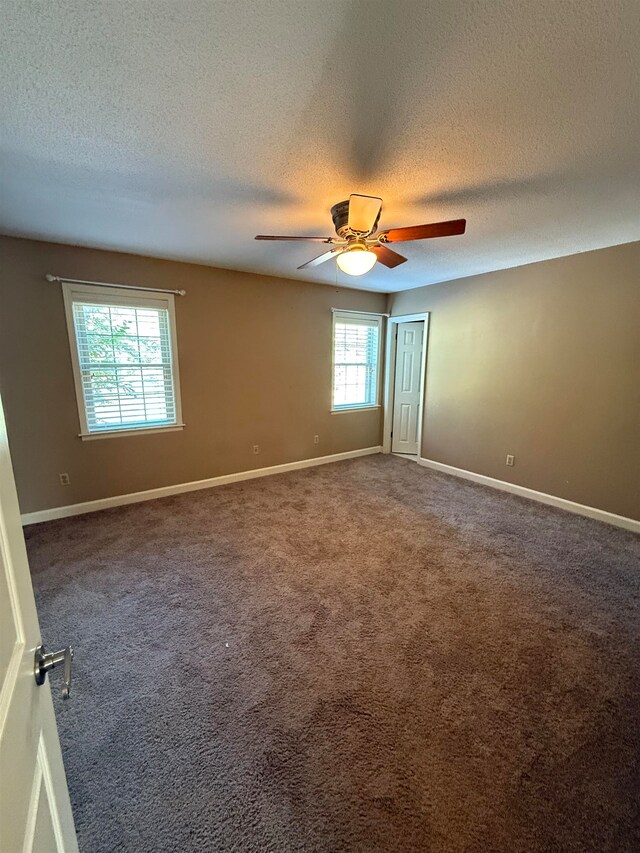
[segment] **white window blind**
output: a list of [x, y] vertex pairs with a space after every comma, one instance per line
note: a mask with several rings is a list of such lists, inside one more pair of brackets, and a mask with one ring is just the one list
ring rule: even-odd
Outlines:
[[123, 295], [105, 294], [106, 288], [95, 288], [93, 292], [87, 285], [75, 290], [71, 285], [65, 295], [68, 305], [68, 318], [71, 322], [70, 334], [81, 424], [81, 435], [92, 435], [139, 429], [150, 429], [180, 425], [181, 417], [178, 392], [173, 309], [173, 296], [140, 296], [129, 290]]
[[333, 387], [332, 406], [335, 410], [378, 406], [379, 398], [379, 361], [381, 317], [374, 315], [363, 315], [334, 312], [333, 319]]

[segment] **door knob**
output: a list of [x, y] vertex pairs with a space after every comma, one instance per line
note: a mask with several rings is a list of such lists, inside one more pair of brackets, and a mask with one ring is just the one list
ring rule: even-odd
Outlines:
[[35, 648], [34, 667], [34, 675], [37, 686], [40, 686], [44, 683], [47, 672], [63, 662], [64, 666], [62, 694], [63, 699], [69, 698], [71, 685], [72, 664], [74, 653], [73, 649], [69, 646], [55, 653], [46, 653], [44, 646], [41, 644]]

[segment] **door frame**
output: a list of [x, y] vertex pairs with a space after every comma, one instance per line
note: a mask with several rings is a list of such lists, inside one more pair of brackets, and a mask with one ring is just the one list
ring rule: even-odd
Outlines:
[[396, 342], [397, 324], [424, 321], [422, 360], [420, 374], [420, 399], [418, 419], [418, 450], [416, 461], [420, 459], [422, 452], [422, 441], [424, 406], [426, 387], [426, 376], [429, 324], [430, 312], [423, 312], [414, 314], [391, 316], [387, 317], [385, 351], [384, 390], [383, 453], [391, 453], [391, 433], [392, 429], [395, 386]]

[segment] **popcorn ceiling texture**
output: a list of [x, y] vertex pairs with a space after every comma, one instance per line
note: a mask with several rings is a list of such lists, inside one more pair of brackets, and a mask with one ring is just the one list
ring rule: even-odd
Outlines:
[[625, 531], [421, 468], [414, 463], [388, 456], [376, 456], [30, 527], [26, 534], [43, 635], [49, 648], [70, 642], [76, 649], [74, 688], [70, 702], [55, 702], [82, 853], [203, 851], [487, 853], [636, 853], [640, 848], [640, 538]]
[[466, 216], [466, 236], [405, 245], [409, 262], [395, 270], [378, 268], [349, 285], [392, 291], [639, 239], [640, 156], [640, 7], [637, 0], [477, 0], [274, 0], [267, 2], [138, 2], [83, 0], [51, 3], [11, 0], [3, 5], [0, 52], [2, 118], [0, 230], [12, 234], [186, 260], [256, 272], [335, 282], [335, 263], [298, 273], [296, 266], [313, 256], [314, 246], [255, 243], [255, 233], [332, 234], [329, 206], [356, 191], [384, 197], [382, 228]]

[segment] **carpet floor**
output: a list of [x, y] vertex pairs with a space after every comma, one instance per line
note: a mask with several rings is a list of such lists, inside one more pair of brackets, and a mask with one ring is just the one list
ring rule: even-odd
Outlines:
[[447, 851], [564, 851], [640, 851], [640, 536], [419, 467], [410, 461], [380, 455], [33, 526], [26, 531], [43, 637], [49, 649], [70, 642], [76, 647], [75, 682], [70, 702], [55, 701], [81, 853], [197, 851]]

